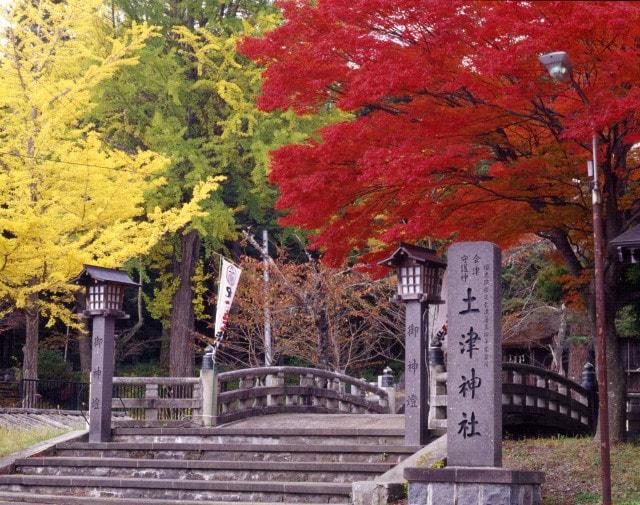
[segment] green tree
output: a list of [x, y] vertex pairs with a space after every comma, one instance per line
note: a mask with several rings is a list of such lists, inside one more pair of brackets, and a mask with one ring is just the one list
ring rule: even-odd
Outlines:
[[274, 202], [277, 194], [267, 182], [268, 151], [274, 147], [302, 140], [323, 122], [323, 116], [301, 117], [289, 112], [269, 114], [258, 111], [254, 104], [261, 85], [260, 69], [236, 52], [237, 41], [246, 34], [258, 34], [276, 25], [278, 18], [269, 1], [243, 1], [221, 2], [217, 0], [172, 2], [119, 0], [113, 3], [126, 17], [122, 29], [142, 20], [161, 27], [162, 37], [154, 38], [140, 55], [140, 65], [122, 70], [100, 89], [96, 117], [108, 118], [103, 124], [113, 144], [125, 150], [141, 149], [161, 152], [172, 161], [163, 174], [168, 184], [147, 194], [148, 205], [170, 208], [190, 198], [194, 187], [206, 177], [221, 175], [226, 177], [221, 193], [212, 194], [205, 204], [207, 215], [200, 215], [155, 249], [148, 259], [148, 268], [156, 272], [155, 296], [146, 298], [152, 315], [162, 320], [170, 347], [170, 373], [176, 376], [193, 375], [193, 333], [196, 316], [194, 309], [195, 290], [194, 279], [201, 281], [206, 278], [196, 272], [199, 259], [236, 242], [238, 228], [255, 224], [275, 226]]

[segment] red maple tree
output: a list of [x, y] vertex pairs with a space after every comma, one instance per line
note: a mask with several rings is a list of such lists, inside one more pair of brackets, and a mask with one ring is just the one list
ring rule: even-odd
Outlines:
[[[266, 110], [293, 108], [300, 113], [316, 112], [324, 107], [337, 107], [352, 114], [349, 119], [320, 130], [318, 139], [278, 149], [273, 155], [271, 179], [280, 188], [279, 208], [290, 210], [283, 222], [318, 231], [313, 240], [330, 264], [340, 263], [355, 250], [374, 258], [382, 245], [427, 238], [488, 239], [507, 247], [533, 234], [551, 241], [572, 275], [583, 282], [582, 296], [590, 309], [594, 297], [588, 281], [592, 268], [591, 198], [586, 173], [592, 131], [597, 132], [607, 241], [640, 221], [638, 159], [640, 87], [640, 8], [632, 2], [488, 2], [441, 0], [281, 0], [285, 23], [261, 39], [246, 39], [241, 50], [266, 67], [260, 106]], [[622, 269], [610, 252], [606, 272], [612, 437], [619, 440], [624, 430], [624, 373], [620, 366], [613, 317], [619, 307], [638, 295], [620, 281]], [[570, 83], [555, 83], [538, 61], [539, 54], [560, 50], [568, 52], [575, 65]]]

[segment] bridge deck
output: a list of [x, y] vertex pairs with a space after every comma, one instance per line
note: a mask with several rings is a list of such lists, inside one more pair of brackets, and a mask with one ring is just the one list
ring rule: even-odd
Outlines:
[[324, 429], [328, 428], [345, 429], [404, 429], [404, 415], [374, 414], [275, 414], [248, 418], [223, 425], [228, 427], [252, 429], [269, 428], [295, 428]]

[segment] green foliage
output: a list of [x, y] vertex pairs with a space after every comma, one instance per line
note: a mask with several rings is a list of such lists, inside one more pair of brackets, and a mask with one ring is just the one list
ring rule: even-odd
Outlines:
[[43, 380], [61, 380], [72, 381], [77, 379], [77, 375], [73, 371], [71, 364], [64, 360], [64, 356], [60, 351], [46, 348], [41, 348], [38, 353], [38, 377]]
[[600, 503], [601, 497], [600, 493], [594, 492], [582, 491], [576, 495], [576, 505], [581, 505], [596, 504]]
[[[189, 199], [194, 187], [209, 176], [225, 176], [221, 191], [210, 194], [208, 199], [200, 204], [204, 212], [192, 220], [187, 227], [199, 230], [205, 253], [192, 280], [195, 292], [194, 309], [198, 320], [206, 320], [205, 303], [207, 291], [207, 261], [211, 254], [225, 249], [226, 244], [237, 239], [238, 227], [268, 226], [277, 240], [277, 213], [273, 210], [278, 191], [268, 183], [269, 151], [283, 145], [305, 141], [318, 127], [337, 119], [336, 112], [329, 111], [313, 116], [298, 116], [291, 111], [263, 113], [255, 105], [261, 86], [261, 68], [236, 52], [236, 44], [245, 35], [257, 35], [276, 26], [280, 21], [275, 8], [266, 0], [183, 0], [167, 5], [160, 0], [115, 0], [125, 17], [120, 30], [141, 19], [160, 28], [161, 36], [153, 38], [140, 53], [138, 65], [124, 69], [99, 88], [95, 95], [96, 106], [90, 118], [106, 131], [111, 143], [127, 151], [152, 150], [163, 154], [170, 162], [160, 176], [166, 184], [145, 192], [146, 207], [169, 209]], [[151, 316], [165, 324], [170, 320], [172, 299], [179, 283], [174, 274], [175, 263], [180, 261], [179, 234], [160, 243], [147, 258], [145, 265], [152, 287], [145, 294], [145, 304]]]
[[503, 309], [505, 313], [510, 313], [518, 310], [526, 303], [536, 302], [541, 303], [558, 304], [562, 302], [565, 296], [561, 277], [567, 274], [566, 268], [559, 266], [549, 258], [549, 249], [543, 244], [535, 244], [518, 255], [503, 268], [502, 277], [504, 292]]
[[159, 363], [155, 361], [149, 361], [147, 362], [142, 362], [129, 365], [123, 365], [118, 368], [116, 376], [135, 377], [150, 377], [167, 376], [168, 370]]
[[640, 338], [640, 306], [639, 302], [634, 304], [628, 305], [619, 310], [616, 316], [615, 321], [616, 331], [620, 337], [633, 338]]
[[547, 264], [538, 271], [537, 280], [536, 293], [541, 300], [554, 303], [560, 303], [564, 297], [565, 293], [560, 278], [568, 273], [567, 269], [564, 267], [560, 267], [554, 264]]

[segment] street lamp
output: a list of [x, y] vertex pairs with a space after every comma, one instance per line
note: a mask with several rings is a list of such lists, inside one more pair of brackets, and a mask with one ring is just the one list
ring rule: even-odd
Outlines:
[[426, 349], [427, 323], [424, 316], [427, 312], [428, 304], [442, 304], [441, 292], [446, 262], [430, 249], [404, 243], [401, 243], [391, 256], [379, 262], [380, 265], [395, 268], [398, 276], [397, 298], [406, 303], [405, 338], [405, 444], [414, 446], [426, 444], [428, 437], [428, 368], [426, 360]]
[[117, 270], [85, 265], [83, 270], [75, 280], [76, 283], [85, 286], [87, 303], [83, 315], [92, 318], [92, 352], [90, 386], [89, 427], [89, 442], [108, 442], [111, 436], [112, 390], [114, 366], [114, 339], [115, 319], [128, 319], [123, 310], [124, 291], [126, 287], [139, 287], [125, 272]]
[[570, 82], [571, 78], [571, 72], [573, 65], [567, 53], [563, 51], [552, 52], [540, 55], [539, 60], [547, 69], [550, 75], [554, 80], [562, 82]]
[[[594, 273], [596, 321], [597, 368], [598, 382], [600, 442], [601, 473], [603, 505], [611, 505], [610, 449], [608, 407], [608, 396], [606, 354], [605, 321], [604, 253], [604, 237], [602, 219], [602, 200], [598, 177], [597, 152], [597, 135], [595, 130], [592, 135], [592, 161], [588, 161], [588, 174], [593, 177], [592, 184], [592, 200], [594, 244]], [[571, 60], [566, 52], [559, 51], [544, 54], [539, 56], [539, 60], [547, 69], [552, 78], [565, 82], [571, 82], [583, 101], [588, 105], [588, 100], [586, 96], [573, 79]]]

